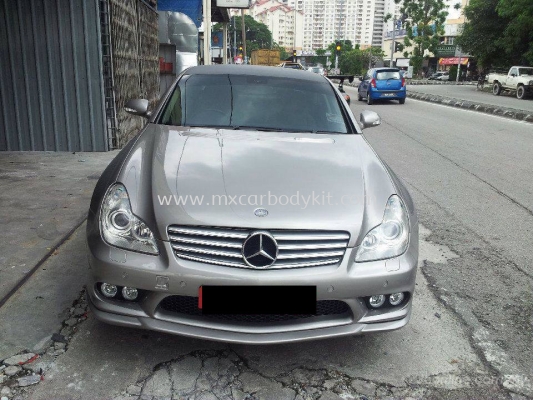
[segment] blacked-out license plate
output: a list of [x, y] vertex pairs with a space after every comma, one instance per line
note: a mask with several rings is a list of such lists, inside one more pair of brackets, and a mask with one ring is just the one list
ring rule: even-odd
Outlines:
[[287, 314], [291, 315], [304, 314], [316, 314], [316, 286], [203, 286], [199, 288], [199, 301], [198, 306], [204, 314]]

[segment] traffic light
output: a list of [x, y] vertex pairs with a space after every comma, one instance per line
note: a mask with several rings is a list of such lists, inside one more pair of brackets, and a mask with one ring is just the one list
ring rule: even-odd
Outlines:
[[399, 52], [401, 51], [403, 47], [401, 43], [397, 42], [395, 42], [394, 52]]
[[297, 51], [295, 50], [293, 50], [293, 57], [296, 57], [297, 55]]
[[243, 46], [241, 45], [240, 44], [238, 50], [241, 55], [243, 52]]
[[336, 42], [335, 50], [335, 54], [338, 55], [340, 55], [342, 49], [341, 42], [337, 41], [339, 42]]

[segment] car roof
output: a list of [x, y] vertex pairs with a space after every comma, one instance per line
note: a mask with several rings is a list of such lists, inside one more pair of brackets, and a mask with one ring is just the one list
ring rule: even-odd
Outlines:
[[242, 65], [212, 65], [206, 66], [202, 65], [189, 68], [184, 72], [189, 75], [236, 75], [273, 77], [299, 79], [302, 80], [324, 83], [327, 79], [317, 74], [304, 74], [299, 70], [266, 66]]

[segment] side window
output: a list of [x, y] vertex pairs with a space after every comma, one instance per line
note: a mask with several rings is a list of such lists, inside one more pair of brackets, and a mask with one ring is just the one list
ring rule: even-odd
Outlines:
[[182, 98], [181, 89], [179, 85], [177, 85], [172, 95], [170, 100], [167, 105], [164, 111], [160, 122], [161, 124], [178, 126], [182, 125], [182, 116], [183, 118], [181, 102], [182, 104]]
[[518, 75], [518, 71], [517, 68], [511, 68], [510, 73], [510, 75], [514, 75], [513, 74], [516, 76]]

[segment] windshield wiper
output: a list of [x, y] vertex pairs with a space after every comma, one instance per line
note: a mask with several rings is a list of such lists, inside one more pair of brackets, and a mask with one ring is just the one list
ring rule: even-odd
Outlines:
[[235, 130], [239, 130], [243, 129], [246, 130], [252, 130], [270, 132], [281, 132], [286, 130], [279, 128], [258, 127], [256, 126], [233, 126], [232, 129]]

